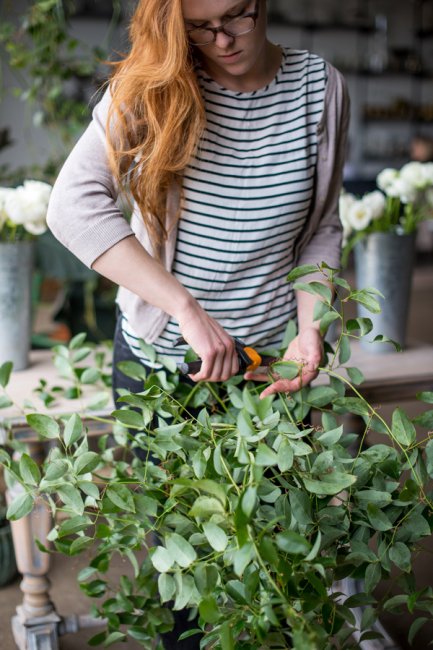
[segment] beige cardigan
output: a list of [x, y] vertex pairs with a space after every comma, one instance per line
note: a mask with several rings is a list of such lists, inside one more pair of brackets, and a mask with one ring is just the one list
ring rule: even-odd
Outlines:
[[[134, 234], [149, 253], [154, 254], [148, 234], [138, 211], [135, 210], [129, 225], [116, 203], [118, 192], [107, 161], [105, 131], [110, 95], [108, 90], [93, 112], [93, 120], [72, 151], [60, 172], [53, 189], [48, 212], [48, 225], [55, 236], [84, 263], [90, 267], [99, 256], [124, 238]], [[349, 118], [349, 100], [344, 79], [336, 69], [327, 63], [327, 81], [323, 113], [317, 127], [318, 156], [315, 178], [315, 192], [306, 224], [295, 245], [296, 264], [314, 264], [324, 261], [334, 268], [340, 265], [341, 226], [338, 214], [338, 202], [345, 156], [346, 140]], [[155, 341], [164, 329], [169, 317], [166, 313], [144, 301], [124, 287], [120, 287], [117, 296], [118, 305], [127, 316], [136, 333], [149, 343]], [[160, 259], [167, 270], [171, 271], [176, 247], [177, 229], [175, 225], [161, 248]], [[167, 204], [167, 223], [170, 223], [177, 210], [179, 196], [174, 188], [169, 194]]]

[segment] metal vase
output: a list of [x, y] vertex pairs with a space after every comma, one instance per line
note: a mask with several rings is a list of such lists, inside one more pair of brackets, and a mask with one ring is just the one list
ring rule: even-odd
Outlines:
[[34, 244], [30, 241], [23, 242], [0, 243], [0, 364], [9, 361], [13, 362], [14, 370], [22, 370], [28, 366], [32, 324], [32, 298], [31, 294]]
[[386, 343], [370, 343], [375, 336], [382, 334], [397, 342], [403, 347], [405, 346], [415, 252], [415, 234], [383, 233], [372, 233], [356, 244], [354, 257], [355, 261], [356, 283], [358, 289], [372, 287], [379, 290], [383, 294], [384, 299], [378, 298], [381, 305], [381, 313], [373, 314], [359, 304], [358, 309], [358, 316], [370, 318], [373, 323], [373, 330], [368, 336], [361, 339], [361, 346], [372, 353], [381, 354], [395, 351], [394, 345]]

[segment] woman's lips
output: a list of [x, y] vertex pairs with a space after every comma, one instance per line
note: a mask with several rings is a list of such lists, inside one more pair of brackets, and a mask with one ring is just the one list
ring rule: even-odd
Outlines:
[[219, 59], [220, 58], [227, 62], [231, 62], [237, 60], [239, 57], [241, 53], [241, 51], [238, 51], [231, 54], [225, 55], [219, 55]]

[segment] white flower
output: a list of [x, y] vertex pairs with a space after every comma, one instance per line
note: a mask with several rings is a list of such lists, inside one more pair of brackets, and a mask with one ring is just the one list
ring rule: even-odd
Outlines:
[[418, 190], [424, 189], [430, 184], [429, 180], [427, 176], [428, 169], [426, 169], [426, 165], [420, 162], [416, 161], [412, 161], [403, 166], [400, 171], [400, 178], [409, 185]]
[[416, 201], [417, 195], [417, 190], [414, 186], [409, 183], [404, 179], [400, 177], [395, 179], [393, 184], [388, 187], [387, 191], [387, 195], [394, 198], [399, 198], [402, 203], [412, 203]]
[[423, 171], [426, 182], [428, 186], [433, 186], [433, 162], [427, 162], [429, 163], [424, 163], [423, 168], [424, 166], [424, 171]]
[[355, 201], [349, 209], [348, 216], [348, 220], [353, 229], [358, 231], [365, 229], [369, 225], [373, 218], [373, 214], [372, 209], [361, 200], [357, 200], [359, 201]]
[[352, 232], [353, 228], [349, 222], [348, 215], [350, 208], [356, 200], [354, 195], [343, 191], [340, 195], [339, 200], [339, 212], [340, 220], [342, 224], [343, 228], [343, 240], [342, 242], [343, 246], [346, 244]]
[[26, 180], [23, 185], [13, 190], [7, 195], [4, 206], [9, 218], [14, 224], [23, 226], [30, 234], [42, 234], [46, 229], [46, 216], [51, 189], [51, 185], [40, 181]]
[[386, 200], [385, 195], [381, 192], [375, 189], [375, 191], [368, 193], [363, 196], [362, 201], [364, 205], [371, 209], [372, 215], [372, 219], [376, 220], [380, 218], [383, 214], [386, 206]]
[[399, 173], [397, 169], [391, 168], [386, 168], [381, 171], [378, 175], [376, 179], [376, 183], [379, 188], [388, 195], [388, 189], [395, 181], [397, 177], [398, 179]]

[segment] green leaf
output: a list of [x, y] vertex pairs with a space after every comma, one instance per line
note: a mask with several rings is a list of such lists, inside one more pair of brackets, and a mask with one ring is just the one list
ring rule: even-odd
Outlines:
[[0, 385], [4, 388], [6, 388], [9, 382], [12, 370], [13, 370], [13, 363], [9, 361], [3, 363], [0, 367]]
[[349, 333], [353, 333], [355, 331], [360, 330], [360, 336], [366, 336], [373, 328], [373, 324], [370, 318], [362, 318], [360, 317], [355, 319], [349, 319], [346, 323], [346, 328]]
[[370, 502], [367, 506], [367, 512], [368, 518], [373, 528], [378, 531], [385, 531], [389, 530], [393, 527], [393, 523], [389, 519], [378, 507], [378, 506]]
[[119, 422], [129, 428], [133, 428], [141, 431], [144, 427], [144, 422], [142, 414], [132, 410], [123, 410], [113, 410], [112, 416], [116, 418]]
[[346, 335], [343, 334], [340, 339], [339, 356], [339, 364], [345, 364], [349, 360], [351, 355], [351, 351], [349, 339]]
[[332, 292], [330, 288], [324, 284], [320, 282], [313, 281], [308, 283], [302, 283], [298, 282], [293, 285], [293, 288], [297, 291], [304, 291], [313, 295], [318, 296], [324, 300], [328, 305], [332, 305]]
[[60, 429], [58, 424], [55, 419], [51, 417], [46, 415], [34, 414], [30, 414], [26, 416], [27, 423], [40, 435], [45, 438], [50, 439], [56, 439], [60, 437]]
[[358, 385], [362, 384], [365, 380], [365, 378], [362, 372], [358, 369], [354, 367], [350, 368], [346, 368], [347, 373], [351, 382], [356, 385]]
[[32, 511], [34, 502], [32, 495], [25, 493], [15, 498], [9, 506], [6, 515], [9, 520], [15, 521], [27, 515]]
[[414, 426], [406, 414], [400, 407], [394, 410], [392, 417], [392, 433], [397, 442], [406, 447], [416, 443], [416, 431]]
[[341, 425], [340, 427], [323, 432], [316, 435], [316, 440], [321, 443], [324, 447], [333, 447], [340, 439], [343, 434], [343, 426]]
[[310, 493], [321, 495], [334, 495], [349, 487], [355, 483], [357, 479], [356, 476], [335, 471], [328, 475], [324, 476], [321, 480], [317, 480], [306, 478], [302, 478], [305, 487]]
[[128, 512], [135, 512], [135, 506], [134, 502], [133, 497], [130, 491], [125, 485], [117, 483], [112, 483], [107, 489], [106, 494], [107, 498], [115, 505], [122, 510], [126, 510]]
[[321, 408], [332, 402], [337, 396], [337, 392], [328, 386], [317, 386], [309, 389], [306, 400], [309, 404], [317, 408]]
[[220, 628], [219, 635], [221, 650], [235, 650], [235, 648], [232, 630], [230, 623], [227, 621], [222, 624]]
[[66, 484], [57, 488], [57, 493], [62, 502], [66, 505], [65, 506], [80, 515], [82, 515], [84, 511], [84, 503], [79, 490], [72, 485]]
[[179, 573], [175, 573], [176, 591], [176, 595], [175, 602], [172, 608], [175, 612], [185, 608], [188, 604], [195, 590], [195, 584], [192, 576]]
[[226, 533], [222, 528], [215, 524], [211, 522], [203, 523], [203, 529], [206, 537], [209, 543], [215, 551], [219, 552], [223, 552], [226, 548], [228, 543], [228, 539]]
[[253, 513], [256, 506], [257, 500], [257, 487], [253, 486], [248, 486], [245, 491], [241, 497], [241, 505], [242, 511], [245, 515], [248, 521], [250, 519]]
[[122, 633], [123, 632], [114, 631], [109, 634], [105, 639], [103, 643], [103, 647], [108, 647], [113, 644], [117, 642], [124, 641], [126, 638], [126, 634]]
[[147, 372], [144, 366], [138, 362], [130, 361], [122, 361], [116, 364], [117, 369], [122, 373], [131, 378], [139, 381], [142, 380], [146, 380], [147, 376]]
[[100, 499], [100, 495], [98, 487], [96, 484], [89, 481], [77, 481], [77, 487], [88, 496], [96, 500]]
[[404, 543], [400, 542], [395, 542], [391, 547], [389, 551], [389, 556], [391, 561], [400, 569], [405, 572], [411, 572], [411, 553], [409, 548]]
[[221, 502], [216, 498], [204, 496], [199, 496], [194, 502], [188, 514], [192, 517], [204, 518], [208, 519], [214, 514], [224, 514], [225, 512], [224, 508]]
[[19, 464], [20, 475], [25, 483], [34, 486], [38, 485], [41, 479], [41, 476], [39, 468], [35, 461], [27, 454], [23, 453], [20, 459]]
[[433, 475], [433, 439], [427, 443], [427, 444], [425, 448], [426, 457], [427, 461], [427, 472], [428, 474], [432, 479]]
[[287, 282], [294, 282], [301, 277], [311, 274], [320, 272], [317, 265], [305, 264], [307, 265], [302, 265], [295, 268], [291, 270], [287, 276]]
[[311, 545], [302, 535], [290, 530], [277, 534], [275, 539], [278, 547], [283, 551], [290, 554], [294, 554], [307, 555], [311, 550]]
[[255, 458], [256, 465], [265, 467], [277, 465], [278, 463], [278, 457], [276, 453], [264, 443], [258, 444], [258, 446]]
[[74, 413], [68, 420], [65, 425], [63, 433], [63, 439], [66, 447], [68, 447], [75, 443], [81, 436], [83, 431], [83, 427], [81, 419], [78, 415]]
[[370, 408], [368, 404], [363, 399], [355, 397], [342, 397], [338, 398], [334, 401], [334, 405], [339, 410], [336, 412], [348, 413], [346, 412], [352, 413], [356, 415], [368, 416], [370, 412]]
[[392, 500], [391, 494], [387, 492], [373, 489], [362, 489], [364, 490], [357, 491], [355, 496], [361, 506], [368, 507], [368, 504], [372, 503], [377, 505], [380, 508], [390, 504]]
[[89, 385], [94, 384], [101, 379], [101, 375], [100, 371], [96, 368], [86, 368], [82, 374], [80, 378], [80, 382], [85, 385]]
[[278, 450], [277, 457], [277, 461], [278, 467], [281, 472], [287, 472], [292, 468], [294, 460], [294, 453], [292, 448], [287, 439], [283, 439], [280, 444]]
[[338, 312], [332, 311], [330, 311], [327, 313], [321, 318], [320, 323], [320, 332], [322, 336], [326, 333], [331, 325], [336, 321], [341, 319], [341, 317]]
[[56, 460], [49, 463], [44, 476], [44, 480], [49, 482], [53, 482], [58, 480], [64, 476], [69, 470], [69, 466], [67, 462], [63, 460]]
[[[158, 588], [162, 604], [169, 601], [173, 598], [176, 588], [175, 582], [172, 576], [164, 572], [161, 572], [158, 578]], [[161, 570], [153, 563], [158, 572]]]
[[202, 600], [199, 605], [199, 612], [200, 616], [206, 623], [213, 624], [217, 623], [221, 615], [216, 600], [213, 596], [208, 596]]
[[244, 572], [244, 571], [255, 555], [255, 551], [254, 546], [251, 542], [246, 542], [242, 547], [236, 550], [233, 556], [233, 564], [234, 572], [240, 577]]
[[382, 571], [380, 563], [376, 562], [367, 566], [365, 573], [365, 584], [364, 582], [365, 593], [370, 594], [380, 582], [382, 575]]
[[77, 349], [83, 344], [87, 337], [87, 335], [85, 332], [81, 332], [73, 337], [69, 342], [68, 347], [71, 350], [75, 350]]
[[0, 398], [0, 409], [7, 408], [13, 405], [13, 402], [5, 395], [1, 395]]
[[171, 534], [167, 535], [165, 540], [167, 549], [172, 557], [180, 567], [185, 568], [189, 567], [197, 558], [196, 552], [192, 545], [183, 537], [175, 532]]
[[413, 419], [413, 423], [427, 429], [433, 429], [433, 410], [428, 410]]
[[94, 452], [86, 452], [78, 457], [75, 461], [74, 466], [74, 470], [77, 475], [85, 474], [86, 473], [91, 472], [100, 464], [101, 460], [99, 455]]
[[198, 563], [195, 568], [194, 573], [194, 578], [196, 586], [200, 594], [208, 594], [213, 592], [219, 580], [219, 568], [215, 565], [213, 565]]
[[429, 391], [427, 391], [423, 392], [417, 393], [416, 398], [419, 400], [429, 404], [433, 404], [433, 392]]
[[171, 554], [166, 548], [161, 546], [157, 546], [155, 550], [151, 552], [150, 557], [152, 563], [155, 568], [158, 572], [162, 574], [170, 570], [175, 562], [175, 558]]
[[413, 645], [413, 642], [415, 637], [419, 630], [423, 627], [425, 623], [431, 620], [425, 617], [418, 617], [412, 624], [409, 630], [408, 637], [408, 641], [410, 645]]
[[365, 288], [365, 289], [354, 291], [350, 294], [350, 299], [361, 304], [369, 311], [373, 313], [380, 313], [381, 309], [380, 302], [373, 296], [378, 294], [377, 290], [374, 290], [370, 288]]
[[293, 379], [299, 376], [301, 371], [301, 367], [300, 364], [294, 361], [278, 361], [271, 366], [273, 372], [277, 373], [278, 376], [284, 379]]

